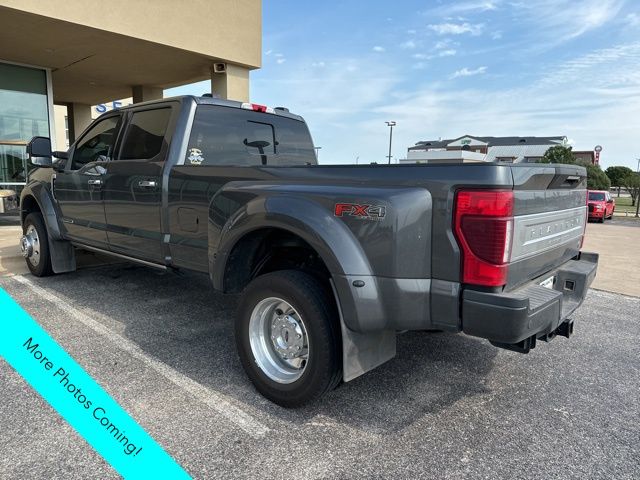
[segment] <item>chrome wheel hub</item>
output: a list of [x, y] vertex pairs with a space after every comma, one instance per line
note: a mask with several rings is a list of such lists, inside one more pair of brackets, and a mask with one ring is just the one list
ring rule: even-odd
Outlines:
[[21, 238], [20, 242], [21, 252], [23, 256], [23, 257], [27, 258], [32, 254], [33, 250], [33, 246], [30, 237], [23, 235]]
[[258, 303], [252, 312], [249, 324], [249, 341], [256, 363], [263, 373], [273, 380], [279, 383], [291, 383], [299, 379], [305, 371], [309, 356], [309, 342], [304, 322], [298, 313], [287, 301], [274, 297], [269, 297]]
[[38, 266], [40, 259], [40, 244], [37, 231], [33, 225], [29, 225], [25, 234], [21, 237], [20, 244], [22, 255], [34, 266]]
[[301, 322], [298, 322], [292, 315], [283, 315], [274, 317], [271, 326], [271, 340], [274, 348], [279, 355], [283, 358], [295, 358], [304, 346]]

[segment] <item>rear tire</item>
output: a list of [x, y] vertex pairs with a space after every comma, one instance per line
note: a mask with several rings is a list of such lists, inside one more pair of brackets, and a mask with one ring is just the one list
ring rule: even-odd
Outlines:
[[27, 266], [32, 274], [39, 277], [49, 276], [53, 274], [49, 247], [47, 230], [41, 213], [35, 212], [29, 214], [25, 219], [23, 226], [23, 241], [22, 239], [23, 250], [26, 248], [25, 237], [28, 237], [28, 243], [29, 247], [28, 256], [25, 256]]
[[258, 391], [268, 399], [284, 407], [291, 408], [299, 407], [317, 399], [337, 386], [342, 377], [342, 352], [338, 316], [335, 302], [322, 283], [309, 274], [295, 270], [284, 270], [270, 273], [257, 277], [248, 285], [243, 293], [235, 324], [235, 338], [240, 359], [244, 369]]

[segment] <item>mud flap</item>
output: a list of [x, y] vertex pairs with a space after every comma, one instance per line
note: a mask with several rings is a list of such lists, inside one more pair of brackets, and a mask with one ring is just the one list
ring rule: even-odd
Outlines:
[[341, 324], [343, 351], [343, 381], [348, 382], [373, 369], [395, 357], [396, 353], [396, 335], [395, 331], [387, 330], [365, 334], [352, 331], [347, 328], [341, 317]]
[[76, 270], [76, 263], [75, 250], [73, 246], [70, 242], [62, 240], [56, 240], [52, 239], [50, 234], [48, 234], [49, 248], [53, 273], [62, 273], [71, 272]]
[[367, 333], [361, 333], [350, 330], [345, 324], [335, 286], [332, 280], [331, 284], [339, 314], [340, 320], [342, 343], [343, 365], [343, 381], [348, 382], [377, 367], [396, 356], [396, 332], [392, 330], [386, 330]]

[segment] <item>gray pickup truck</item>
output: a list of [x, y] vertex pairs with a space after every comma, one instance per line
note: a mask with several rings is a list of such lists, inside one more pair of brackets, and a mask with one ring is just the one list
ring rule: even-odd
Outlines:
[[587, 221], [585, 169], [579, 166], [530, 164], [380, 165], [317, 165], [312, 139], [304, 120], [286, 109], [189, 96], [138, 104], [102, 115], [89, 126], [67, 152], [52, 152], [49, 138], [35, 137], [28, 146], [31, 162], [37, 166], [21, 195], [22, 250], [32, 274], [42, 276], [75, 270], [75, 248], [91, 250], [165, 270], [187, 269], [208, 274], [216, 291], [242, 294], [234, 330], [241, 364], [259, 392], [280, 405], [295, 408], [395, 357], [397, 332], [411, 330], [445, 330], [484, 338], [499, 347], [526, 353], [540, 340], [549, 341], [557, 335], [569, 337], [573, 330], [571, 315], [581, 303], [596, 272], [598, 255], [580, 251]]

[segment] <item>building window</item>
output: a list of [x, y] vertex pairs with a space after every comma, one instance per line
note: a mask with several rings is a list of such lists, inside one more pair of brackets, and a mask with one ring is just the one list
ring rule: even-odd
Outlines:
[[33, 136], [49, 136], [48, 102], [46, 76], [45, 70], [0, 63], [0, 188], [8, 188], [19, 191], [26, 182], [27, 172], [31, 167], [27, 164], [26, 145]]
[[507, 163], [513, 163], [515, 159], [515, 157], [496, 157], [496, 161], [498, 162]]
[[69, 146], [69, 128], [68, 115], [65, 115], [64, 119], [65, 129], [65, 142], [67, 149]]

